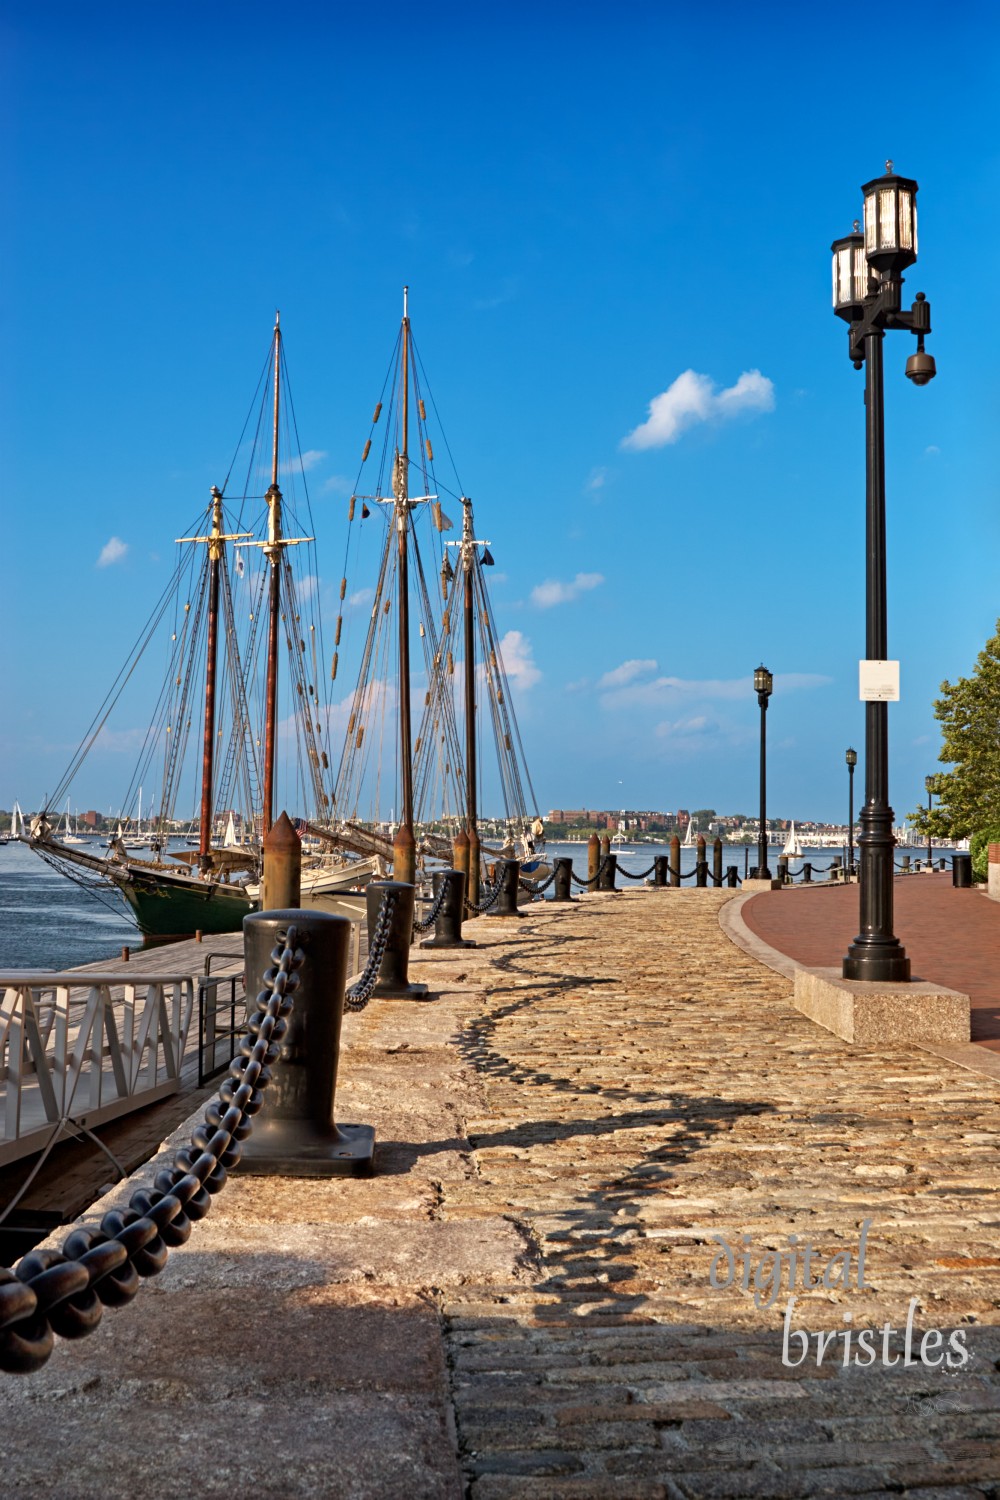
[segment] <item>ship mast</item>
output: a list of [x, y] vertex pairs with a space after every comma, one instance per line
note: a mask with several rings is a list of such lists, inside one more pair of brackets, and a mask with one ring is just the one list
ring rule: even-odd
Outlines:
[[220, 573], [224, 542], [246, 539], [251, 533], [223, 534], [222, 496], [217, 487], [212, 486], [212, 516], [211, 529], [208, 535], [178, 539], [178, 542], [194, 542], [207, 544], [209, 549], [209, 580], [202, 777], [199, 840], [199, 869], [204, 875], [211, 871], [211, 838], [213, 815], [213, 790], [216, 702], [216, 672], [217, 664]]
[[274, 819], [275, 750], [277, 715], [277, 667], [281, 602], [280, 579], [283, 552], [286, 547], [315, 538], [287, 538], [282, 535], [282, 496], [278, 483], [281, 344], [280, 314], [276, 313], [274, 330], [273, 397], [273, 434], [271, 483], [266, 496], [268, 508], [268, 532], [266, 541], [254, 544], [261, 546], [270, 566], [268, 637], [265, 688], [264, 759], [262, 801], [262, 838], [269, 832]]
[[408, 496], [408, 449], [410, 324], [408, 314], [408, 287], [403, 287], [403, 300], [401, 374], [401, 449], [397, 452], [393, 486], [395, 501], [393, 519], [397, 535], [399, 640], [398, 651], [398, 674], [401, 792], [401, 818], [393, 844], [393, 876], [395, 880], [411, 883], [415, 880], [415, 837], [413, 825], [413, 784], [410, 674], [408, 542], [410, 502]]
[[478, 827], [476, 740], [475, 665], [475, 631], [473, 585], [474, 552], [471, 499], [462, 497], [463, 515], [462, 556], [464, 568], [464, 666], [466, 749], [467, 825], [469, 844], [468, 899], [474, 906], [479, 901], [479, 873], [480, 869]]

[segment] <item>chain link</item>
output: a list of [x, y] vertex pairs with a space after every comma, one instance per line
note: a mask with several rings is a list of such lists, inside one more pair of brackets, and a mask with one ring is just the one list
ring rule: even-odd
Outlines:
[[0, 1267], [0, 1370], [13, 1374], [32, 1374], [44, 1365], [53, 1351], [56, 1335], [68, 1339], [83, 1337], [98, 1327], [105, 1307], [121, 1307], [135, 1298], [141, 1279], [158, 1274], [165, 1267], [170, 1249], [186, 1243], [193, 1223], [209, 1213], [212, 1195], [221, 1190], [242, 1153], [241, 1142], [249, 1136], [285, 1034], [304, 955], [297, 945], [297, 929], [290, 925], [281, 945], [274, 948], [253, 1013], [229, 1073], [187, 1146], [175, 1155], [173, 1168], [158, 1171], [152, 1188], [139, 1188], [132, 1194], [127, 1208], [108, 1210], [97, 1225], [76, 1227], [64, 1241], [62, 1252], [45, 1248], [27, 1253], [13, 1270]]
[[619, 864], [618, 873], [624, 878], [636, 881], [647, 879], [650, 875], [654, 873], [656, 867], [655, 862], [644, 872], [637, 874], [633, 874], [624, 869]]
[[578, 886], [584, 888], [594, 887], [599, 881], [610, 859], [610, 855], [606, 855], [601, 858], [597, 871], [594, 876], [586, 880], [577, 877], [573, 871], [570, 872], [572, 881]]
[[554, 882], [556, 871], [554, 868], [544, 882], [536, 883], [519, 877], [519, 887], [527, 892], [534, 894], [539, 894], [543, 892]]
[[477, 904], [470, 903], [466, 898], [465, 905], [467, 912], [477, 914], [483, 914], [496, 904], [502, 888], [504, 876], [504, 869], [498, 863], [494, 886], [488, 889], [487, 896]]
[[427, 931], [436, 921], [446, 901], [449, 887], [448, 879], [444, 879], [427, 916], [421, 919], [414, 919], [413, 926], [415, 931], [420, 932]]
[[398, 895], [397, 891], [388, 891], [383, 894], [373, 931], [370, 937], [366, 966], [358, 980], [345, 991], [344, 1007], [348, 1012], [357, 1013], [365, 1009], [374, 991], [377, 982], [379, 970], [388, 940]]

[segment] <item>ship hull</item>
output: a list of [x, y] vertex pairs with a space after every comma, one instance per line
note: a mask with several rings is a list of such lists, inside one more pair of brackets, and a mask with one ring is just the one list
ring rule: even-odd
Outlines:
[[207, 934], [223, 934], [241, 930], [244, 917], [255, 909], [255, 902], [239, 887], [212, 884], [201, 890], [193, 882], [181, 884], [166, 880], [145, 877], [139, 880], [126, 877], [114, 880], [132, 911], [143, 935], [158, 938], [176, 938], [189, 937], [198, 931]]

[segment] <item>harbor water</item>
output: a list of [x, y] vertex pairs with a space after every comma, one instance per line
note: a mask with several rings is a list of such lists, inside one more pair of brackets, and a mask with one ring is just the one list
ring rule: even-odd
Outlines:
[[[117, 956], [122, 946], [141, 947], [142, 937], [123, 898], [109, 886], [93, 892], [48, 866], [24, 844], [0, 845], [0, 969], [25, 968], [54, 971]], [[669, 843], [645, 842], [614, 847], [620, 871], [636, 875], [648, 869], [656, 856], [669, 854]], [[573, 841], [548, 843], [541, 857], [548, 859], [563, 855], [573, 858], [575, 874], [585, 879], [587, 871], [587, 843]], [[813, 865], [814, 878], [823, 878], [840, 849], [805, 849], [802, 857]], [[742, 878], [746, 862], [744, 846], [723, 846], [723, 869], [735, 863]], [[681, 847], [681, 876], [694, 871], [697, 851], [694, 847]], [[769, 850], [769, 867], [776, 873], [780, 845]], [[802, 860], [791, 864], [793, 874], [802, 870]], [[756, 863], [756, 847], [749, 854], [750, 867]]]

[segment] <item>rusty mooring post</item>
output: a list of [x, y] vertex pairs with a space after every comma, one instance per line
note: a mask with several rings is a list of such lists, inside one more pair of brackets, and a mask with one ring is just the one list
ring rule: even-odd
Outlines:
[[[243, 921], [247, 995], [266, 994], [289, 926], [295, 926], [297, 947], [303, 955], [293, 1007], [261, 1109], [254, 1117], [252, 1136], [244, 1142], [239, 1171], [252, 1175], [318, 1176], [337, 1175], [368, 1175], [372, 1171], [375, 1133], [373, 1126], [334, 1123], [334, 1105], [351, 926], [347, 918], [319, 912], [290, 909], [249, 914]], [[252, 1010], [250, 1032], [240, 1047], [246, 1056], [256, 1040]]]
[[606, 833], [600, 837], [600, 855], [601, 859], [605, 859], [610, 855], [611, 847], [610, 835]]
[[596, 886], [596, 878], [600, 864], [601, 854], [599, 837], [595, 832], [590, 835], [587, 846], [588, 862], [587, 878], [589, 890], [594, 890]]
[[669, 862], [667, 856], [656, 856], [654, 859], [654, 887], [661, 888], [667, 885]]
[[455, 837], [453, 841], [453, 867], [465, 874], [467, 885], [469, 870], [469, 841], [468, 834], [462, 829]]
[[477, 830], [473, 828], [468, 832], [469, 850], [469, 859], [467, 875], [466, 898], [469, 904], [475, 908], [481, 897], [481, 844]]
[[572, 902], [574, 899], [571, 892], [572, 862], [571, 857], [557, 857], [554, 861], [554, 889], [553, 902]]
[[301, 842], [287, 814], [284, 810], [272, 825], [263, 842], [263, 872], [261, 886], [261, 911], [283, 910], [298, 907], [301, 903]]
[[676, 887], [680, 885], [680, 842], [679, 837], [676, 833], [670, 840], [670, 885]]
[[723, 878], [723, 868], [722, 864], [723, 854], [723, 847], [721, 837], [717, 836], [713, 843], [713, 867], [712, 871], [713, 883], [714, 887], [721, 887]]
[[520, 871], [520, 862], [515, 859], [503, 859], [497, 861], [497, 869], [501, 882], [500, 895], [487, 914], [488, 916], [502, 918], [518, 918], [523, 915], [518, 909], [517, 903]]
[[703, 834], [698, 834], [696, 844], [696, 886], [703, 887], [707, 886], [708, 868], [706, 857], [706, 842]]
[[466, 877], [464, 870], [434, 870], [432, 878], [434, 902], [438, 900], [442, 885], [448, 887], [434, 924], [434, 936], [421, 942], [421, 948], [464, 948], [477, 946], [475, 942], [462, 938], [462, 924], [464, 912]]
[[421, 983], [410, 983], [408, 977], [408, 963], [413, 923], [415, 889], [412, 884], [394, 881], [371, 882], [366, 888], [367, 920], [369, 938], [374, 931], [384, 893], [396, 892], [396, 899], [387, 940], [373, 994], [375, 998], [388, 998], [422, 1000], [428, 996], [428, 986]]

